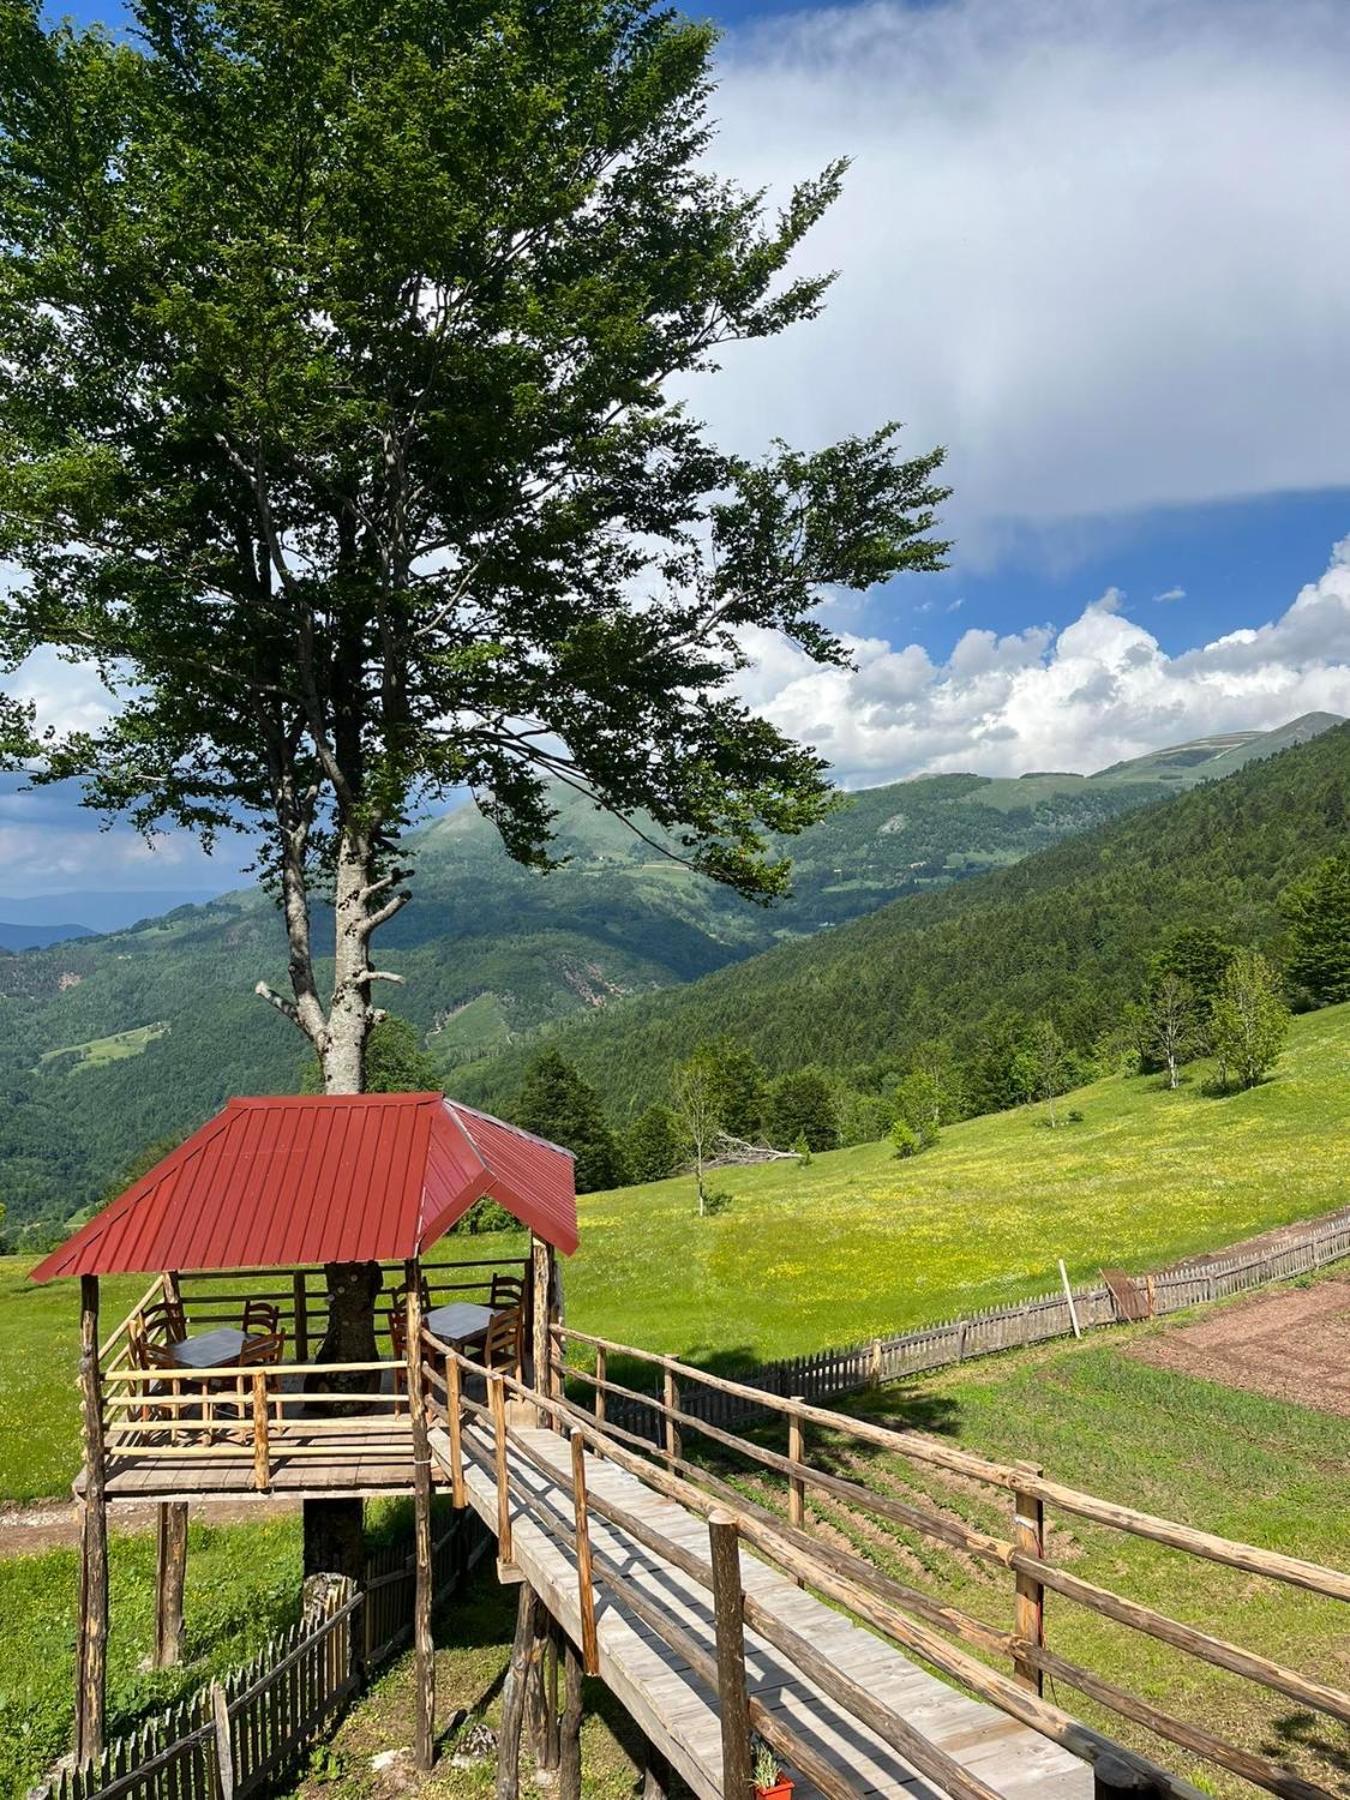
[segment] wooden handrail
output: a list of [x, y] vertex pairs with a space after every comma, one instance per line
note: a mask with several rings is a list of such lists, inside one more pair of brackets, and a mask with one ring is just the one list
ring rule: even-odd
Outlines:
[[[888, 1450], [901, 1457], [968, 1476], [1014, 1493], [1019, 1491], [1083, 1517], [1207, 1560], [1279, 1581], [1332, 1598], [1350, 1600], [1350, 1574], [1191, 1527], [1097, 1497], [1042, 1476], [934, 1442], [918, 1435], [880, 1426], [707, 1373], [676, 1359], [585, 1334], [568, 1327], [566, 1339], [604, 1348], [611, 1354], [633, 1357], [720, 1392], [730, 1393], [789, 1417], [795, 1417]], [[566, 1374], [588, 1384], [595, 1380], [584, 1368], [564, 1364]], [[712, 1436], [715, 1430], [691, 1414], [681, 1414], [681, 1420]], [[624, 1389], [659, 1411], [661, 1400]]]

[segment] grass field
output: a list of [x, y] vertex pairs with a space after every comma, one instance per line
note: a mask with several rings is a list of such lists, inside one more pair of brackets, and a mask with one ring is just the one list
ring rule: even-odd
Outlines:
[[[1273, 1079], [1249, 1093], [1211, 1099], [1197, 1078], [1169, 1093], [1153, 1078], [1108, 1077], [1074, 1094], [1084, 1122], [1046, 1130], [1037, 1107], [978, 1119], [946, 1130], [940, 1145], [918, 1158], [899, 1162], [884, 1143], [819, 1155], [806, 1168], [779, 1164], [718, 1174], [733, 1198], [728, 1212], [699, 1220], [689, 1177], [581, 1198], [581, 1249], [564, 1270], [568, 1315], [579, 1328], [727, 1369], [859, 1339], [1026, 1296], [1055, 1286], [1060, 1255], [1075, 1278], [1093, 1278], [1103, 1262], [1138, 1270], [1334, 1208], [1350, 1199], [1350, 1134], [1345, 1131], [1350, 1005], [1300, 1017]], [[74, 1369], [77, 1303], [70, 1283], [34, 1290], [22, 1259], [0, 1259], [0, 1501], [39, 1498], [65, 1490], [78, 1462]], [[452, 1238], [436, 1254], [459, 1259], [520, 1253], [523, 1241], [506, 1234], [490, 1238]], [[145, 1282], [137, 1277], [108, 1282], [104, 1308], [110, 1322], [134, 1302]]]
[[39, 1059], [39, 1065], [47, 1065], [60, 1058], [76, 1058], [70, 1068], [96, 1067], [142, 1054], [149, 1043], [164, 1035], [169, 1028], [167, 1024], [162, 1022], [126, 1030], [74, 1045], [64, 1046], [43, 1053]]
[[983, 1117], [946, 1130], [938, 1147], [913, 1160], [898, 1161], [884, 1143], [819, 1155], [806, 1168], [780, 1164], [717, 1173], [716, 1181], [733, 1195], [728, 1212], [699, 1220], [690, 1178], [582, 1197], [580, 1251], [565, 1272], [569, 1315], [580, 1328], [725, 1367], [843, 1344], [1055, 1288], [1061, 1255], [1074, 1279], [1094, 1278], [1103, 1262], [1141, 1271], [1350, 1201], [1350, 1132], [1345, 1131], [1350, 1005], [1298, 1018], [1273, 1080], [1250, 1092], [1213, 1099], [1201, 1091], [1200, 1074], [1172, 1093], [1153, 1078], [1110, 1077], [1073, 1094], [1084, 1122], [1044, 1129], [1039, 1107]]
[[[995, 1456], [1039, 1460], [1057, 1477], [1110, 1497], [1251, 1541], [1343, 1567], [1350, 1558], [1350, 1467], [1344, 1453], [1344, 1420], [1163, 1370], [1128, 1353], [1143, 1337], [1186, 1323], [1180, 1320], [1002, 1357], [911, 1385], [857, 1397], [855, 1410], [899, 1424], [914, 1424]], [[189, 1667], [170, 1675], [146, 1675], [138, 1666], [149, 1645], [154, 1544], [149, 1536], [112, 1539], [111, 1715], [115, 1726], [241, 1658], [293, 1614], [299, 1573], [298, 1523], [289, 1520], [252, 1527], [193, 1528], [187, 1606]], [[1051, 1555], [1078, 1573], [1342, 1686], [1350, 1684], [1350, 1634], [1336, 1604], [1178, 1556], [1175, 1552], [1050, 1514]], [[1049, 1596], [1049, 1641], [1054, 1649], [1252, 1749], [1295, 1760], [1304, 1773], [1335, 1788], [1340, 1747], [1309, 1716]], [[64, 1747], [70, 1721], [76, 1579], [74, 1551], [0, 1561], [0, 1792], [16, 1793]], [[831, 1501], [813, 1505], [814, 1524], [904, 1580], [1002, 1626], [1010, 1622], [1009, 1578]], [[447, 1606], [437, 1630], [442, 1716], [463, 1705], [494, 1723], [512, 1623], [514, 1590], [498, 1591], [488, 1575], [465, 1603]], [[411, 1673], [405, 1660], [380, 1681], [318, 1757], [304, 1796], [362, 1800], [389, 1792], [370, 1769], [370, 1756], [410, 1741]], [[818, 1432], [808, 1446], [812, 1459], [891, 1494], [925, 1494], [947, 1513], [1003, 1535], [1008, 1525], [1004, 1500]], [[585, 1739], [588, 1795], [616, 1800], [631, 1790], [625, 1716], [592, 1685]], [[443, 1770], [424, 1791], [457, 1800], [491, 1792], [490, 1766]], [[1068, 1708], [1145, 1749], [1147, 1737], [1072, 1693], [1058, 1695]], [[745, 1491], [780, 1506], [778, 1483], [737, 1476]], [[1225, 1797], [1249, 1790], [1208, 1775], [1199, 1784]], [[393, 1509], [376, 1509], [376, 1527], [394, 1528]], [[1164, 1760], [1179, 1769], [1186, 1759], [1170, 1748]]]
[[[1344, 1455], [1344, 1420], [1165, 1372], [1128, 1354], [1143, 1336], [1185, 1324], [1189, 1314], [1165, 1327], [1149, 1326], [1090, 1342], [1014, 1353], [965, 1370], [859, 1398], [853, 1410], [889, 1423], [914, 1424], [995, 1456], [1038, 1460], [1068, 1483], [1247, 1540], [1344, 1567], [1350, 1551], [1350, 1468]], [[1074, 1572], [1343, 1687], [1350, 1683], [1350, 1634], [1339, 1605], [1050, 1513], [1050, 1554]], [[1048, 1642], [1061, 1654], [1250, 1750], [1293, 1764], [1306, 1778], [1340, 1793], [1346, 1779], [1344, 1734], [1254, 1687], [1050, 1597], [1047, 1610]], [[810, 1508], [814, 1528], [862, 1553], [898, 1579], [1003, 1627], [1013, 1623], [1010, 1577], [829, 1500]], [[488, 1579], [465, 1611], [451, 1606], [438, 1630], [438, 1681], [447, 1709], [462, 1706], [494, 1725], [515, 1608]], [[387, 1791], [370, 1768], [371, 1755], [411, 1740], [413, 1692], [406, 1659], [353, 1712], [302, 1793], [306, 1800], [371, 1800]], [[925, 1497], [946, 1514], [1002, 1536], [1008, 1532], [1007, 1504], [958, 1478], [943, 1479], [830, 1434], [818, 1434], [809, 1446], [813, 1460], [899, 1497]], [[605, 1800], [631, 1793], [624, 1716], [590, 1683], [584, 1742], [587, 1794]], [[1208, 1792], [1236, 1800], [1254, 1791], [1064, 1688], [1052, 1695], [1069, 1711], [1161, 1760]], [[491, 1792], [491, 1763], [464, 1770], [443, 1766], [421, 1791], [442, 1800], [468, 1800]], [[746, 1493], [781, 1509], [781, 1483], [744, 1473], [734, 1479]]]

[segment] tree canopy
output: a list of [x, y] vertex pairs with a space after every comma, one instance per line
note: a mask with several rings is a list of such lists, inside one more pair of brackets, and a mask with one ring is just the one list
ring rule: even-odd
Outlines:
[[[818, 312], [830, 275], [787, 271], [844, 177], [839, 163], [796, 186], [777, 217], [710, 168], [711, 30], [638, 0], [132, 0], [129, 37], [45, 23], [39, 0], [10, 0], [0, 31], [0, 555], [24, 572], [0, 611], [0, 669], [44, 644], [97, 665], [121, 702], [105, 725], [26, 744], [46, 775], [80, 777], [90, 804], [128, 814], [138, 827], [255, 832], [289, 930], [289, 990], [265, 995], [306, 1034], [333, 1090], [360, 1086], [377, 969], [370, 940], [410, 894], [396, 841], [412, 810], [468, 786], [520, 861], [549, 862], [549, 780], [569, 783], [621, 815], [644, 808], [696, 868], [758, 899], [783, 893], [789, 873], [763, 834], [796, 832], [829, 806], [822, 760], [745, 707], [732, 686], [750, 627], [780, 632], [819, 663], [847, 660], [815, 609], [827, 589], [865, 589], [903, 569], [939, 568], [937, 451], [904, 460], [893, 425], [806, 454], [778, 444], [757, 460], [719, 450], [670, 383], [715, 367], [719, 345], [770, 336]], [[309, 909], [317, 888], [335, 901], [331, 988], [323, 992]], [[11, 756], [22, 719], [4, 722]]]

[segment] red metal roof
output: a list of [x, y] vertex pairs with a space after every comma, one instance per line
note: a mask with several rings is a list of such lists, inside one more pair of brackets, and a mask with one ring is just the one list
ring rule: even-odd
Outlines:
[[35, 1281], [82, 1274], [277, 1267], [338, 1261], [407, 1259], [422, 1253], [484, 1196], [492, 1197], [544, 1240], [570, 1255], [578, 1242], [572, 1153], [437, 1093], [236, 1099], [96, 1216], [32, 1272]]

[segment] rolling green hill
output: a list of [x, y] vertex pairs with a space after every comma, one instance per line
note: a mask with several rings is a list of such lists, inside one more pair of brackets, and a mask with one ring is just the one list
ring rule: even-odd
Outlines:
[[[512, 865], [488, 822], [467, 806], [423, 828], [410, 839], [415, 900], [381, 935], [382, 955], [408, 978], [398, 1000], [457, 1087], [464, 1065], [481, 1063], [536, 1029], [714, 973], [783, 941], [814, 940], [824, 927], [856, 919], [897, 896], [922, 896], [1008, 864], [1104, 822], [1334, 725], [1318, 713], [1274, 732], [1198, 741], [1093, 775], [1038, 774], [1011, 781], [947, 774], [864, 791], [793, 845], [797, 889], [791, 902], [771, 911], [755, 908], [667, 859], [619, 823], [569, 793], [559, 795], [558, 850], [567, 863], [547, 876]], [[183, 908], [115, 934], [0, 958], [0, 1196], [11, 1231], [29, 1221], [65, 1219], [86, 1205], [142, 1145], [195, 1126], [234, 1092], [288, 1091], [298, 1083], [303, 1048], [294, 1030], [252, 995], [259, 977], [284, 986], [285, 960], [279, 920], [269, 899], [254, 889]]]
[[[684, 987], [631, 1000], [554, 1034], [552, 1041], [596, 1084], [619, 1116], [667, 1093], [672, 1065], [700, 1040], [728, 1033], [755, 1053], [769, 1074], [813, 1063], [865, 1082], [867, 1066], [883, 1058], [893, 1066], [919, 1043], [943, 1035], [969, 1060], [1017, 1014], [1050, 1014], [1069, 1043], [1086, 1052], [1119, 1024], [1124, 1006], [1142, 987], [1149, 958], [1169, 929], [1187, 923], [1214, 925], [1239, 943], [1270, 944], [1281, 932], [1276, 902], [1282, 887], [1315, 860], [1343, 847], [1350, 824], [1350, 726], [1342, 726], [1176, 799], [1078, 835], [1011, 867], [889, 905], [812, 941], [784, 946]], [[458, 1084], [466, 1098], [498, 1104], [519, 1087], [522, 1051], [461, 1072]]]

